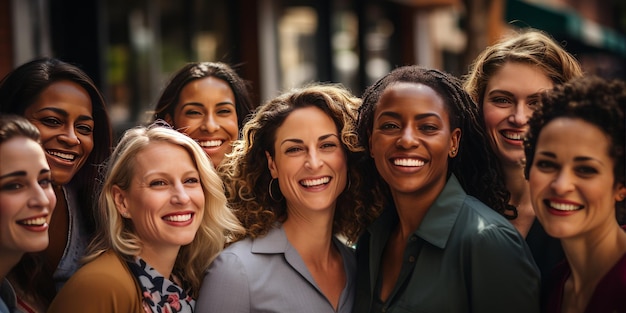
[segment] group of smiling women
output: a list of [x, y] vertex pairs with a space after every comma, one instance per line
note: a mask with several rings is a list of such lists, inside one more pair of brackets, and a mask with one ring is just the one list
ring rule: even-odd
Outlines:
[[190, 63], [173, 75], [156, 104], [151, 124], [128, 129], [115, 144], [103, 98], [90, 78], [76, 66], [51, 58], [36, 59], [13, 70], [0, 83], [0, 312], [546, 312], [626, 312], [626, 233], [619, 224], [624, 215], [626, 83], [584, 75], [576, 59], [544, 32], [529, 30], [509, 35], [480, 54], [462, 79], [436, 69], [413, 65], [396, 68], [356, 96], [340, 84], [318, 83], [288, 90], [256, 107], [251, 101], [248, 85], [227, 64], [216, 62]]

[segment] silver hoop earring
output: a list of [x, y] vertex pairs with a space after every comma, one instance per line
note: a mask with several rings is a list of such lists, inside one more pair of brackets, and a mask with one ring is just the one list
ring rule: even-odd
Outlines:
[[[284, 197], [281, 193], [281, 197], [278, 199], [275, 198], [272, 192], [272, 188], [274, 180], [275, 181], [279, 182], [278, 181], [276, 178], [272, 178], [269, 183], [268, 191], [269, 193], [270, 198], [276, 202], [279, 202], [283, 200], [284, 198]], [[280, 191], [279, 187], [278, 190]]]

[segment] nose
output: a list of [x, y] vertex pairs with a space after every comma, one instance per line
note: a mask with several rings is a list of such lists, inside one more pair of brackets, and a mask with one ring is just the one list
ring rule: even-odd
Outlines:
[[216, 132], [220, 127], [220, 126], [215, 117], [213, 114], [208, 114], [206, 118], [203, 122], [202, 128], [206, 131], [210, 133]]
[[318, 169], [322, 166], [324, 162], [318, 154], [316, 150], [309, 150], [312, 151], [308, 153], [307, 158], [305, 162], [305, 166], [306, 168], [314, 170], [314, 169]]
[[405, 127], [402, 131], [400, 136], [397, 141], [396, 144], [398, 147], [406, 150], [414, 148], [418, 146], [419, 146], [419, 142], [418, 137], [413, 128], [411, 127]]
[[572, 174], [564, 170], [560, 170], [557, 174], [551, 184], [551, 187], [557, 195], [564, 195], [569, 192], [573, 190], [573, 185]]
[[34, 189], [33, 187], [33, 193], [27, 204], [31, 208], [42, 208], [47, 207], [53, 210], [53, 207], [56, 203], [56, 197], [52, 192], [51, 198], [49, 198], [44, 189], [38, 183]]
[[80, 144], [80, 141], [77, 135], [76, 136], [76, 131], [74, 127], [72, 126], [68, 126], [63, 132], [63, 133], [58, 136], [59, 140], [60, 141], [68, 145], [69, 146], [75, 146]]
[[516, 105], [516, 106], [509, 119], [509, 121], [515, 125], [515, 126], [520, 127], [526, 125], [529, 119], [532, 115], [533, 114], [533, 110], [524, 103], [520, 102]]
[[173, 188], [172, 193], [171, 202], [176, 205], [183, 205], [189, 203], [190, 199], [190, 198], [185, 189], [185, 188], [182, 183], [177, 183]]

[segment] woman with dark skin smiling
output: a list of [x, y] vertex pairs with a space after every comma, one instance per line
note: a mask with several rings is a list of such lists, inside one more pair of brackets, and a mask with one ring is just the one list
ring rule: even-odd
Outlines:
[[225, 154], [231, 151], [233, 141], [239, 139], [239, 132], [249, 114], [254, 108], [249, 92], [247, 83], [227, 64], [219, 62], [201, 62], [199, 63], [189, 63], [175, 73], [165, 88], [155, 108], [155, 119], [162, 119], [166, 121], [176, 129], [188, 135], [199, 143], [209, 156], [216, 167], [220, 164]]
[[382, 213], [357, 242], [357, 290], [354, 312], [537, 312], [539, 308], [539, 274], [523, 238], [507, 220], [485, 204], [502, 207], [505, 203], [493, 202], [498, 188], [490, 185], [496, 175], [491, 167], [496, 158], [487, 148], [485, 134], [478, 125], [479, 117], [475, 105], [454, 77], [436, 70], [413, 66], [396, 68], [365, 91], [357, 125], [360, 140], [369, 153], [359, 168], [372, 168], [365, 182], [372, 182], [362, 193], [374, 196], [368, 203], [383, 203]]
[[24, 116], [40, 130], [42, 143], [52, 174], [53, 184], [57, 200], [55, 212], [50, 223], [50, 243], [47, 249], [38, 255], [27, 254], [8, 276], [16, 290], [19, 306], [26, 312], [43, 312], [58, 290], [77, 269], [87, 243], [91, 240], [95, 227], [93, 205], [99, 165], [110, 155], [112, 138], [108, 115], [103, 98], [91, 79], [78, 67], [53, 58], [42, 58], [25, 63], [12, 71], [0, 81], [0, 112]]
[[566, 258], [552, 273], [544, 293], [544, 311], [550, 313], [573, 312], [603, 313], [608, 312], [626, 312], [626, 233], [616, 220], [615, 212], [617, 206], [623, 206], [626, 195], [625, 168], [625, 138], [626, 84], [622, 81], [607, 81], [591, 76], [576, 79], [557, 87], [542, 96], [542, 106], [532, 117], [525, 150], [528, 161], [526, 171], [529, 182], [531, 199], [537, 218], [549, 235], [560, 239]]

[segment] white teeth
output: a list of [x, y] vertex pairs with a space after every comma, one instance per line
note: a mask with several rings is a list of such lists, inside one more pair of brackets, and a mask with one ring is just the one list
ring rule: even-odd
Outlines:
[[577, 210], [581, 208], [581, 206], [570, 204], [568, 204], [551, 202], [549, 204], [551, 208], [562, 211], [572, 211]]
[[301, 185], [308, 187], [311, 187], [320, 185], [328, 183], [330, 181], [330, 177], [323, 177], [318, 179], [304, 180], [301, 181]]
[[72, 161], [75, 159], [75, 155], [71, 154], [56, 152], [52, 151], [48, 151], [49, 154], [64, 159], [71, 161]]
[[200, 146], [205, 147], [217, 147], [221, 145], [222, 145], [223, 141], [221, 140], [211, 140], [207, 141], [204, 141], [198, 142]]
[[36, 218], [30, 219], [20, 221], [19, 223], [24, 225], [33, 226], [39, 226], [44, 225], [47, 221], [46, 217], [40, 217]]
[[522, 133], [508, 132], [504, 132], [502, 133], [505, 138], [513, 140], [521, 140], [523, 139], [523, 135]]
[[406, 167], [420, 167], [424, 165], [425, 163], [424, 161], [416, 159], [394, 159], [394, 165], [396, 165]]
[[191, 219], [192, 214], [185, 214], [181, 215], [172, 215], [164, 217], [163, 219], [167, 221], [178, 222], [183, 222], [187, 221]]

